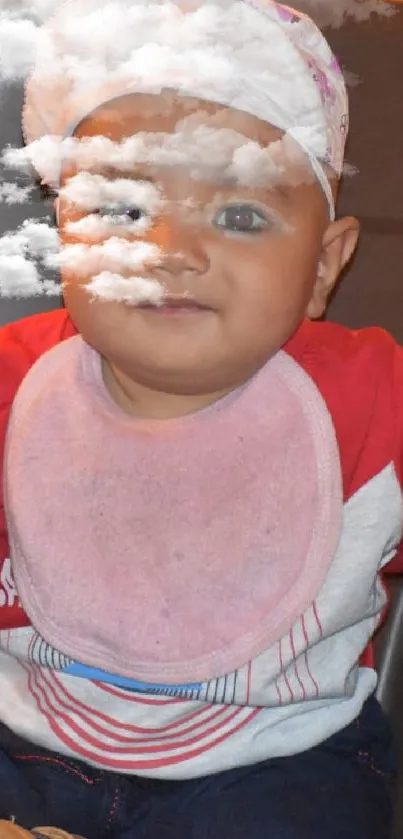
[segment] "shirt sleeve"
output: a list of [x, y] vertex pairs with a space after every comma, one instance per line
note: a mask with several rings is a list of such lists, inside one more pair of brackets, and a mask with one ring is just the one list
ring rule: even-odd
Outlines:
[[[327, 405], [333, 422], [339, 448], [343, 482], [344, 500], [345, 504], [370, 481], [386, 468], [393, 468], [403, 497], [403, 349], [388, 332], [378, 327], [371, 327], [360, 330], [351, 330], [332, 322], [305, 322], [288, 346], [292, 355], [304, 368], [315, 382]], [[403, 548], [401, 544], [395, 557], [383, 567], [383, 573], [403, 573]], [[403, 524], [403, 504], [402, 500], [402, 520]]]

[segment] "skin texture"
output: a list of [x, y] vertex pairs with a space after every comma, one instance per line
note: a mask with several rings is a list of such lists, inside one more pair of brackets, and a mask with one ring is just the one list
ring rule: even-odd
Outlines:
[[65, 832], [54, 828], [47, 827], [41, 828], [36, 828], [32, 833], [9, 821], [0, 820], [0, 839], [80, 839], [80, 837], [73, 837]]
[[4, 821], [0, 821], [0, 839], [32, 839], [31, 834], [27, 831], [10, 822]]
[[[164, 264], [146, 273], [164, 283], [170, 294], [188, 293], [212, 310], [190, 315], [165, 316], [157, 312], [127, 307], [121, 302], [94, 301], [83, 286], [91, 277], [77, 277], [68, 269], [62, 271], [65, 304], [82, 337], [102, 355], [105, 383], [116, 402], [130, 415], [160, 419], [185, 415], [208, 406], [246, 381], [282, 347], [305, 317], [313, 319], [322, 316], [332, 289], [355, 249], [358, 237], [358, 222], [348, 217], [329, 223], [327, 202], [318, 183], [306, 173], [291, 173], [297, 186], [283, 190], [264, 185], [252, 189], [193, 180], [185, 169], [136, 169], [128, 177], [140, 178], [151, 175], [163, 191], [167, 203], [164, 211], [140, 237], [129, 229], [123, 236], [134, 241], [137, 237], [165, 248]], [[165, 90], [160, 96], [134, 94], [100, 107], [78, 125], [75, 137], [103, 135], [118, 142], [141, 131], [172, 132], [180, 119], [192, 115], [196, 123], [231, 128], [266, 146], [282, 137], [278, 130], [248, 114], [192, 99], [185, 99]], [[228, 205], [244, 205], [243, 218], [256, 210], [263, 226], [256, 232], [238, 232], [228, 228]], [[84, 240], [67, 233], [66, 224], [84, 217], [85, 211], [58, 198], [59, 230], [62, 245]], [[78, 171], [72, 162], [64, 161], [62, 185]], [[189, 210], [189, 199], [195, 204], [195, 210]]]

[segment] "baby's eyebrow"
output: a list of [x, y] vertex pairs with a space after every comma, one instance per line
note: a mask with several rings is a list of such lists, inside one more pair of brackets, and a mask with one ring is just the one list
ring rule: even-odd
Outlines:
[[146, 174], [139, 169], [134, 167], [129, 170], [123, 168], [112, 164], [104, 164], [100, 163], [90, 167], [90, 173], [101, 176], [108, 180], [120, 179], [124, 178], [136, 181], [141, 181], [155, 184], [155, 179], [150, 174]]
[[[139, 181], [156, 185], [158, 180], [149, 173], [145, 173], [140, 167], [134, 164], [132, 168], [128, 170], [110, 163], [104, 164], [101, 162], [90, 167], [90, 173], [101, 176], [110, 181], [123, 178], [141, 182]], [[277, 181], [274, 185], [262, 184], [259, 188], [267, 193], [284, 205], [288, 207], [292, 199], [293, 191], [286, 182]], [[243, 189], [236, 178], [230, 175], [224, 174], [220, 177], [215, 174], [214, 181], [217, 188], [227, 191], [238, 191], [248, 189], [244, 184]]]
[[286, 202], [289, 202], [292, 196], [292, 189], [285, 183], [277, 181], [274, 183], [267, 183], [263, 182], [259, 184], [252, 182], [249, 186], [246, 182], [240, 184], [238, 178], [224, 175], [221, 179], [219, 176], [216, 180], [217, 184], [232, 191], [249, 190], [261, 190], [267, 193], [271, 193]]
[[279, 205], [288, 208], [292, 202], [295, 190], [285, 182], [277, 181], [274, 183], [263, 183], [259, 184], [253, 183], [249, 186], [243, 182], [242, 186], [237, 179], [231, 176], [221, 178], [215, 178], [215, 185], [225, 193], [236, 193], [240, 198], [243, 193], [247, 197], [253, 193], [258, 197], [260, 196], [263, 201], [268, 198], [272, 201], [278, 202]]

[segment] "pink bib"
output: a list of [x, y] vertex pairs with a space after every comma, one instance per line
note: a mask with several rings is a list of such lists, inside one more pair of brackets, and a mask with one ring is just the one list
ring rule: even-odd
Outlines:
[[13, 404], [7, 435], [5, 459], [5, 503], [13, 572], [23, 607], [38, 632], [62, 653], [84, 664], [137, 680], [170, 684], [204, 681], [229, 673], [254, 658], [283, 636], [312, 603], [326, 576], [338, 544], [342, 512], [341, 470], [334, 429], [325, 403], [312, 380], [285, 352], [281, 351], [244, 386], [203, 412], [173, 420], [148, 421], [127, 416], [113, 401], [103, 383], [100, 356], [77, 335], [51, 349], [37, 361], [23, 381]]

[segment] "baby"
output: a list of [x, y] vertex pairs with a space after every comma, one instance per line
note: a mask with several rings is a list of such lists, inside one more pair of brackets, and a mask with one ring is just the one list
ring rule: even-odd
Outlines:
[[[387, 601], [380, 574], [397, 555], [402, 536], [403, 352], [380, 328], [354, 332], [318, 320], [358, 241], [358, 221], [334, 216], [348, 122], [347, 98], [342, 73], [324, 38], [308, 18], [269, 0], [197, 3], [72, 0], [46, 25], [57, 50], [85, 49], [80, 16], [93, 14], [89, 48], [107, 63], [104, 81], [89, 71], [81, 87], [75, 74], [37, 69], [27, 84], [22, 125], [27, 144], [49, 135], [60, 140], [60, 169], [41, 179], [57, 191], [56, 211], [61, 247], [59, 261], [66, 309], [27, 318], [0, 331], [4, 507], [0, 524], [1, 577], [0, 640], [0, 819], [0, 838], [62, 835], [44, 824], [90, 839], [264, 839], [388, 839], [393, 813], [395, 766], [390, 731], [374, 696], [377, 680], [369, 646]], [[116, 56], [125, 71], [111, 76]]]

